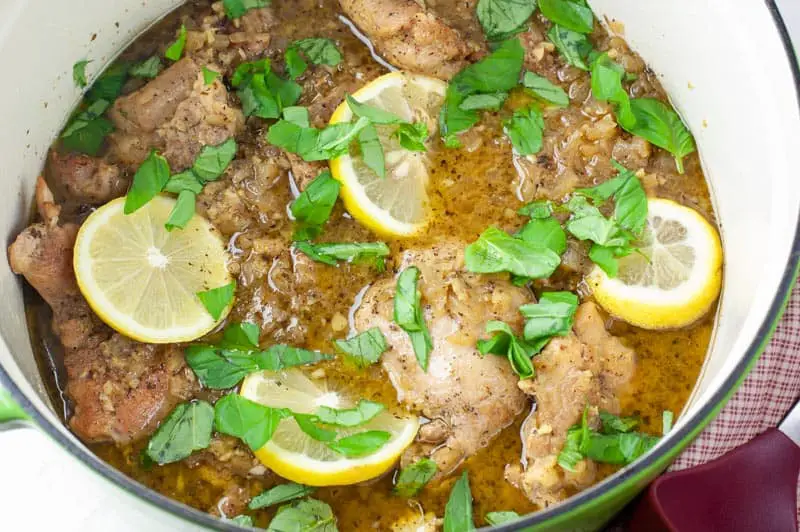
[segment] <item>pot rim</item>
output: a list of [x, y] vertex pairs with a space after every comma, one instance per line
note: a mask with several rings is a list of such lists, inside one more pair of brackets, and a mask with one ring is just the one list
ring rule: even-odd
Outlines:
[[[763, 353], [782, 316], [800, 272], [800, 215], [798, 215], [791, 253], [778, 289], [767, 314], [745, 355], [719, 389], [702, 408], [697, 411], [681, 429], [673, 431], [663, 439], [669, 444], [661, 445], [635, 463], [561, 503], [534, 513], [518, 521], [497, 527], [492, 530], [505, 532], [543, 525], [553, 526], [574, 516], [577, 512], [601, 505], [626, 491], [649, 475], [664, 469], [673, 458], [710, 422], [733, 394]], [[88, 449], [71, 440], [37, 410], [0, 364], [0, 387], [4, 387], [39, 427], [62, 447], [89, 468], [129, 493], [158, 508], [195, 524], [218, 530], [237, 531], [244, 529], [233, 523], [224, 521], [167, 497], [132, 479], [100, 459]], [[785, 50], [794, 81], [797, 104], [800, 110], [800, 58], [794, 48], [784, 21], [774, 0], [764, 0]]]

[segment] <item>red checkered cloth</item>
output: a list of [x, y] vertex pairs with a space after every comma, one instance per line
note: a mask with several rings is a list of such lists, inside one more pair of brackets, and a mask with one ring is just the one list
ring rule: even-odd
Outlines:
[[710, 461], [745, 443], [764, 431], [777, 425], [800, 397], [800, 283], [794, 287], [791, 299], [771, 341], [754, 368], [734, 395], [717, 416], [696, 439], [673, 463], [671, 470], [680, 470]]

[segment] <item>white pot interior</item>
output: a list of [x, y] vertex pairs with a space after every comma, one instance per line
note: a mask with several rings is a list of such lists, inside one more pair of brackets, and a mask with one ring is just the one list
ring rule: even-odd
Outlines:
[[[784, 47], [766, 3], [749, 0], [675, 0], [668, 2], [632, 2], [628, 0], [592, 0], [596, 14], [624, 22], [626, 39], [662, 77], [662, 82], [697, 139], [722, 229], [726, 259], [724, 287], [715, 340], [700, 382], [680, 423], [692, 422], [703, 405], [715, 394], [751, 347], [769, 313], [791, 255], [800, 205], [800, 180], [796, 178], [794, 159], [800, 143], [800, 119], [795, 84]], [[0, 111], [4, 123], [0, 135], [3, 157], [0, 179], [8, 199], [0, 212], [0, 229], [8, 245], [28, 220], [35, 176], [41, 171], [46, 151], [81, 95], [72, 82], [71, 67], [77, 59], [92, 59], [88, 71], [93, 78], [129, 42], [152, 22], [179, 4], [178, 0], [118, 0], [112, 3], [99, 0], [35, 2], [6, 0], [0, 6], [0, 71], [14, 74], [16, 82], [3, 84]], [[23, 309], [21, 283], [4, 260], [0, 262], [0, 335], [0, 362], [20, 388], [51, 421], [61, 424], [52, 411], [32, 354]]]

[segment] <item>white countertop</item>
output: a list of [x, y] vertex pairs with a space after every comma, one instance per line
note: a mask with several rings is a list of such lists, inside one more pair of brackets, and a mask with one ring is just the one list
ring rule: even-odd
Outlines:
[[[1, 529], [12, 531], [19, 530], [58, 530], [62, 532], [134, 532], [142, 529], [133, 515], [131, 519], [123, 518], [116, 505], [119, 498], [114, 490], [107, 490], [105, 482], [64, 451], [47, 436], [34, 429], [0, 432], [0, 505], [3, 509]], [[800, 49], [800, 0], [776, 0], [796, 44]], [[177, 530], [173, 525], [160, 528], [149, 523], [147, 532], [173, 532]], [[182, 530], [194, 530], [188, 526]]]

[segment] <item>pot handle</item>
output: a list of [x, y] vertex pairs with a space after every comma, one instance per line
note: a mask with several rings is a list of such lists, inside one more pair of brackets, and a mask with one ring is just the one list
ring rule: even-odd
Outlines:
[[27, 422], [30, 418], [26, 412], [16, 403], [7, 390], [0, 388], [0, 431], [7, 429], [24, 426], [26, 424], [20, 424], [16, 422]]

